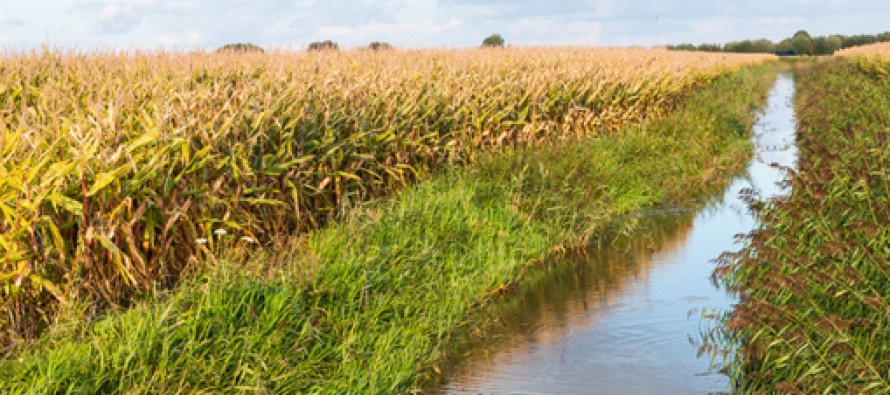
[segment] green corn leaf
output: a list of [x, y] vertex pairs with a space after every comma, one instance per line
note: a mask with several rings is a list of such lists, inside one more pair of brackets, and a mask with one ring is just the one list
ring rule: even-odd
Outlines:
[[99, 174], [91, 187], [87, 193], [87, 197], [92, 197], [104, 188], [116, 180], [116, 173], [112, 171], [113, 172], [104, 172]]

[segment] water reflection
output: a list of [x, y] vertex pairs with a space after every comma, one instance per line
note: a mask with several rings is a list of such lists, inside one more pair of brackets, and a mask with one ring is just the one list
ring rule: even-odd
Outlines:
[[589, 248], [586, 252], [572, 255], [550, 265], [524, 284], [517, 294], [496, 305], [492, 315], [494, 322], [485, 335], [466, 347], [467, 351], [458, 365], [451, 367], [441, 393], [558, 393], [609, 394], [648, 393], [695, 394], [726, 391], [729, 385], [724, 375], [709, 373], [709, 359], [698, 357], [695, 342], [701, 330], [699, 316], [688, 316], [692, 308], [727, 309], [732, 299], [710, 283], [709, 278], [713, 265], [709, 262], [724, 251], [736, 249], [733, 236], [749, 231], [756, 223], [739, 197], [740, 190], [748, 188], [765, 197], [788, 193], [776, 184], [784, 178], [784, 173], [770, 164], [793, 167], [796, 157], [794, 138], [795, 125], [791, 103], [793, 84], [790, 75], [781, 75], [771, 94], [768, 106], [755, 127], [756, 154], [748, 169], [748, 176], [735, 181], [722, 197], [700, 213], [676, 213], [650, 216], [633, 238], [621, 238]]
[[[534, 375], [536, 383], [535, 387], [510, 387], [515, 391], [544, 390], [562, 392], [558, 381], [562, 372], [588, 353], [579, 342], [566, 343], [566, 339], [575, 335], [583, 335], [586, 328], [599, 325], [609, 312], [631, 308], [632, 301], [626, 297], [637, 285], [649, 283], [653, 264], [658, 261], [676, 259], [680, 248], [690, 236], [695, 215], [687, 214], [682, 216], [664, 217], [647, 220], [640, 232], [644, 237], [627, 238], [623, 237], [602, 243], [603, 245], [573, 254], [551, 264], [506, 301], [497, 306], [491, 335], [477, 340], [464, 357], [466, 363], [462, 364], [452, 377], [454, 383], [463, 383], [461, 387], [450, 386], [449, 390], [483, 391], [485, 382], [495, 380], [516, 384]], [[621, 343], [634, 342], [633, 325], [620, 328], [610, 342], [612, 347], [622, 349]], [[635, 358], [635, 355], [618, 355], [613, 352], [610, 361], [614, 363]], [[567, 388], [577, 388], [578, 382], [567, 383]], [[504, 386], [498, 385], [489, 389], [496, 391]], [[549, 360], [540, 367], [536, 361]], [[655, 340], [650, 336], [646, 336], [646, 341]]]

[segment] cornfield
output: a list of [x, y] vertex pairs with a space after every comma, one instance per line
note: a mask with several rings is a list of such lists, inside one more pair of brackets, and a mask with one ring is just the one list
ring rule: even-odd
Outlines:
[[878, 56], [886, 58], [890, 57], [890, 42], [886, 42], [882, 43], [879, 43], [848, 48], [837, 52], [836, 55], [849, 57], [852, 56], [859, 56], [863, 55], [870, 56]]
[[499, 148], [609, 133], [629, 123], [673, 109], [692, 90], [747, 63], [763, 59], [757, 56], [702, 54], [635, 49], [536, 49], [505, 50], [241, 54], [108, 53], [94, 54], [52, 52], [5, 54], [0, 63], [0, 344], [33, 336], [63, 307], [76, 299], [98, 307], [123, 303], [134, 296], [174, 285], [184, 269], [209, 256], [223, 232], [239, 248], [270, 244], [289, 235], [318, 227], [344, 207], [390, 192], [443, 165], [469, 163], [482, 154]]

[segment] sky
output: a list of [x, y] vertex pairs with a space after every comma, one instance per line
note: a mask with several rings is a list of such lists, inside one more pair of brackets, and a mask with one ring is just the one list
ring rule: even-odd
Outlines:
[[890, 30], [890, 4], [885, 0], [701, 0], [675, 1], [647, 0], [362, 0], [0, 0], [0, 49], [24, 50], [43, 46], [80, 50], [111, 49], [213, 49], [228, 43], [249, 42], [268, 48], [304, 48], [309, 42], [331, 39], [345, 48], [362, 46], [374, 41], [388, 42], [400, 48], [461, 47], [477, 46], [489, 34], [500, 33], [509, 45], [649, 46], [684, 43], [718, 43], [751, 38], [766, 38], [777, 41], [803, 28], [813, 35], [877, 33]]

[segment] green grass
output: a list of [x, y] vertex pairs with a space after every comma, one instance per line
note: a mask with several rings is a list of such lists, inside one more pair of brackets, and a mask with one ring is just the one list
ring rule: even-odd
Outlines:
[[471, 313], [508, 291], [543, 259], [585, 241], [646, 207], [705, 199], [725, 186], [730, 176], [743, 170], [751, 154], [748, 132], [754, 109], [762, 106], [773, 78], [772, 64], [743, 70], [693, 95], [685, 108], [661, 119], [611, 135], [501, 153], [471, 168], [447, 171], [387, 199], [358, 206], [328, 226], [275, 251], [266, 251], [235, 265], [220, 245], [220, 264], [185, 281], [176, 291], [141, 303], [123, 312], [111, 314], [89, 326], [73, 320], [59, 322], [40, 340], [0, 362], [0, 393], [188, 392], [335, 393], [384, 393], [417, 391], [454, 347], [456, 337], [478, 323], [470, 319]]
[[736, 379], [739, 390], [748, 393], [890, 393], [890, 229], [887, 225], [890, 214], [890, 151], [887, 146], [890, 129], [890, 81], [887, 77], [890, 62], [861, 59], [837, 59], [798, 71], [796, 107], [798, 120], [799, 171], [791, 176], [792, 196], [765, 205], [756, 203], [763, 226], [749, 236], [749, 246], [725, 262], [720, 272], [726, 284], [741, 295], [741, 302], [725, 322], [729, 339], [741, 347], [730, 367]]

